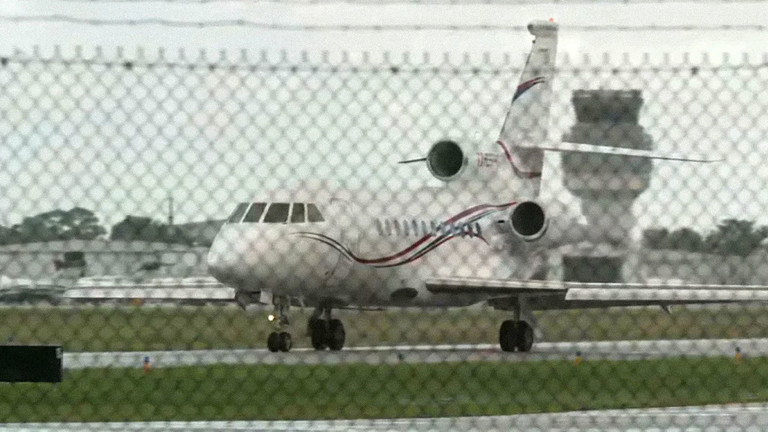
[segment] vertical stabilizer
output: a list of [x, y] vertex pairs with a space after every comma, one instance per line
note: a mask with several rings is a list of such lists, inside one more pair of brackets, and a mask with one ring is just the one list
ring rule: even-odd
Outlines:
[[533, 45], [512, 100], [499, 137], [498, 143], [503, 149], [515, 175], [520, 178], [530, 180], [533, 189], [530, 193], [538, 195], [543, 164], [543, 149], [535, 148], [547, 141], [549, 119], [556, 54], [558, 25], [552, 22], [542, 21], [534, 21], [528, 25], [528, 29], [534, 37]]

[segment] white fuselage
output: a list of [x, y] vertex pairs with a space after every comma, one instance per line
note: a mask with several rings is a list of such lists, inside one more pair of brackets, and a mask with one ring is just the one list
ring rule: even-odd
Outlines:
[[498, 221], [505, 219], [516, 200], [510, 197], [490, 201], [458, 199], [451, 188], [437, 188], [397, 194], [384, 201], [367, 202], [354, 197], [317, 202], [325, 220], [290, 223], [236, 222], [226, 223], [215, 238], [207, 258], [211, 275], [242, 292], [253, 293], [267, 291], [274, 295], [287, 296], [307, 305], [315, 305], [321, 302], [369, 307], [399, 305], [404, 306], [462, 306], [485, 300], [479, 296], [435, 295], [426, 290], [425, 280], [438, 277], [509, 278], [514, 271], [518, 255], [514, 245], [524, 248], [524, 243], [511, 241], [509, 235], [497, 229]]

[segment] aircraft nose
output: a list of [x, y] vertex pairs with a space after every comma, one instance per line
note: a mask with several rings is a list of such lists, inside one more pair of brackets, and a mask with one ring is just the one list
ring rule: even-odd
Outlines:
[[210, 273], [214, 275], [219, 272], [222, 266], [223, 262], [223, 258], [221, 254], [213, 251], [212, 247], [208, 252], [207, 259], [207, 266]]
[[207, 257], [207, 264], [209, 273], [217, 279], [224, 283], [231, 282], [232, 277], [236, 276], [238, 269], [243, 268], [242, 264], [243, 254], [240, 250], [242, 243], [239, 235], [234, 229], [225, 226], [220, 231], [215, 238], [209, 250]]

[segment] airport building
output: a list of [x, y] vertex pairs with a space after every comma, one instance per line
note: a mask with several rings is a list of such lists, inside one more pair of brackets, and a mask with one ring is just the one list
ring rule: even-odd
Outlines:
[[114, 275], [142, 277], [190, 277], [207, 275], [207, 265], [206, 260], [208, 248], [204, 246], [192, 246], [142, 241], [115, 241], [96, 239], [98, 240], [72, 240], [16, 244], [0, 246], [0, 274], [12, 278], [46, 279], [58, 276], [79, 277]]

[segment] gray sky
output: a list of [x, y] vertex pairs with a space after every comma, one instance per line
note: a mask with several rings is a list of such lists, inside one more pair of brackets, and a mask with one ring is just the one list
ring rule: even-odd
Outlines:
[[[383, 187], [414, 187], [426, 180], [416, 172], [387, 167], [391, 161], [423, 152], [436, 138], [460, 135], [492, 145], [517, 76], [484, 79], [490, 88], [470, 84], [440, 86], [431, 93], [432, 101], [411, 101], [407, 77], [373, 84], [365, 77], [279, 73], [248, 85], [247, 74], [172, 74], [170, 83], [154, 86], [147, 80], [147, 101], [167, 99], [162, 90], [175, 87], [206, 90], [202, 96], [187, 92], [157, 107], [142, 107], [157, 113], [129, 143], [120, 138], [131, 135], [131, 105], [121, 106], [119, 95], [109, 95], [109, 88], [133, 88], [135, 74], [106, 73], [114, 84], [89, 71], [54, 67], [41, 75], [37, 89], [48, 96], [49, 106], [29, 108], [27, 117], [15, 119], [12, 112], [0, 126], [7, 146], [0, 150], [0, 189], [13, 191], [0, 198], [0, 224], [17, 223], [23, 215], [74, 205], [95, 209], [108, 225], [131, 213], [164, 218], [168, 189], [177, 201], [177, 222], [225, 216], [236, 201], [248, 199], [262, 189], [278, 187], [297, 176], [377, 184], [370, 177], [381, 177]], [[530, 20], [553, 17], [560, 23], [559, 65], [603, 65], [606, 52], [611, 66], [721, 64], [726, 52], [730, 63], [764, 63], [764, 34], [746, 31], [588, 32], [568, 29], [580, 25], [766, 25], [767, 3], [633, 3], [494, 5], [387, 4], [383, 5], [254, 3], [68, 2], [42, 1], [0, 2], [0, 16], [61, 14], [94, 19], [159, 18], [192, 21], [235, 19], [292, 24], [455, 24], [526, 25]], [[692, 225], [704, 228], [725, 217], [757, 218], [767, 224], [768, 194], [762, 193], [767, 180], [768, 130], [768, 73], [764, 67], [758, 71], [690, 74], [646, 72], [621, 74], [597, 73], [586, 79], [562, 74], [555, 81], [558, 107], [553, 118], [553, 137], [558, 137], [575, 122], [569, 108], [570, 92], [577, 88], [645, 88], [644, 124], [660, 149], [719, 154], [727, 161], [711, 166], [658, 163], [651, 189], [638, 200], [636, 212], [642, 225]], [[126, 58], [135, 58], [139, 46], [149, 60], [163, 47], [166, 59], [176, 60], [182, 47], [188, 59], [198, 58], [201, 48], [212, 61], [225, 49], [229, 59], [238, 59], [243, 49], [255, 60], [264, 49], [275, 59], [283, 49], [295, 64], [306, 50], [311, 63], [320, 63], [322, 50], [337, 60], [347, 51], [350, 63], [360, 63], [367, 51], [372, 63], [397, 63], [407, 51], [414, 60], [426, 53], [436, 62], [446, 54], [460, 64], [466, 52], [474, 65], [483, 63], [483, 53], [489, 53], [493, 65], [505, 64], [504, 55], [511, 55], [511, 65], [520, 65], [530, 46], [531, 35], [518, 31], [450, 32], [446, 31], [324, 32], [262, 30], [239, 27], [197, 29], [154, 26], [90, 26], [78, 24], [4, 22], [0, 29], [0, 53], [30, 56], [37, 45], [45, 58], [59, 45], [65, 58], [81, 45], [85, 57], [93, 56], [97, 46], [103, 47], [104, 58], [115, 58], [116, 47], [123, 47]], [[371, 94], [368, 107], [338, 103], [334, 91], [358, 86]], [[442, 99], [456, 102], [475, 122], [456, 121], [460, 114], [436, 120], [408, 107], [418, 107], [437, 114], [446, 109]], [[551, 160], [550, 178], [542, 194], [573, 203], [560, 188], [556, 160]], [[226, 93], [241, 83], [251, 86], [250, 100]], [[255, 128], [245, 123], [268, 109], [270, 124]], [[93, 103], [77, 122], [76, 101], [80, 98]], [[0, 108], [9, 109], [20, 104], [10, 95], [0, 101]], [[316, 168], [314, 175], [302, 175], [302, 165], [308, 162]], [[69, 90], [54, 83], [73, 81]], [[273, 90], [262, 93], [253, 85], [262, 85]], [[244, 106], [253, 117], [238, 116]], [[186, 117], [173, 114], [186, 109], [192, 114]], [[293, 143], [289, 152], [283, 150], [286, 141]], [[102, 118], [87, 113], [113, 113]], [[98, 100], [116, 107], [98, 107]], [[453, 93], [465, 86], [473, 91]], [[197, 101], [187, 106], [184, 98]]]

